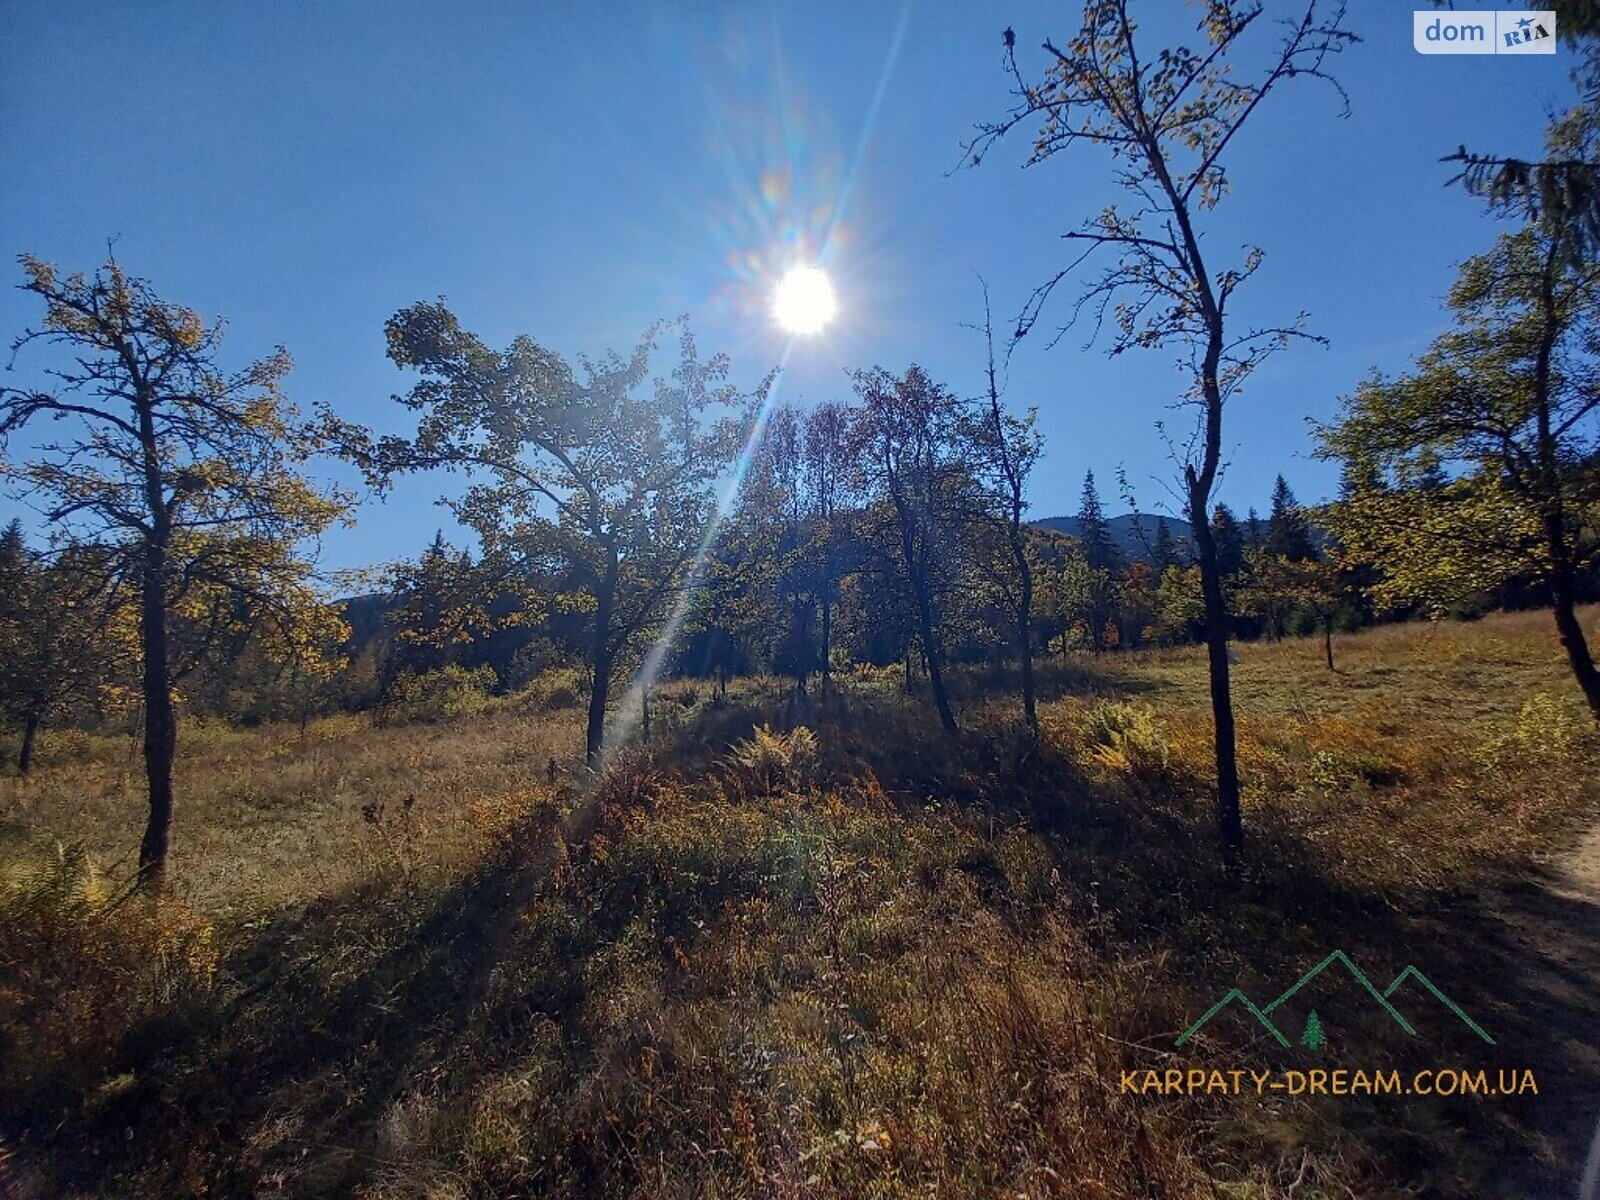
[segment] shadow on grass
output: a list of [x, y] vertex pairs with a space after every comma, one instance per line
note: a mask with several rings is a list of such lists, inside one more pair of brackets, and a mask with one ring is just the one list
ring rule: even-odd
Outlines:
[[[1385, 986], [1412, 964], [1492, 1033], [1492, 1047], [1413, 998], [1431, 1022], [1411, 1038], [1337, 995], [1329, 1001], [1356, 1026], [1336, 1059], [1309, 1057], [1297, 1047], [1281, 1056], [1260, 1037], [1225, 1040], [1200, 1051], [1225, 1057], [1242, 1052], [1261, 1067], [1403, 1067], [1409, 1086], [1417, 1070], [1485, 1071], [1496, 1088], [1503, 1070], [1524, 1085], [1517, 1095], [1319, 1099], [1314, 1127], [1298, 1126], [1283, 1153], [1320, 1143], [1369, 1158], [1373, 1176], [1424, 1195], [1573, 1195], [1600, 1106], [1600, 909], [1591, 898], [1562, 892], [1549, 874], [1528, 876], [1521, 860], [1492, 863], [1459, 889], [1418, 886], [1353, 887], [1330, 872], [1327, 852], [1265, 811], [1254, 814], [1248, 865], [1240, 881], [1219, 870], [1205, 788], [1194, 779], [1091, 780], [1073, 759], [1024, 735], [995, 712], [965, 714], [967, 726], [957, 746], [940, 736], [924, 698], [881, 686], [872, 692], [847, 685], [825, 700], [769, 691], [701, 712], [684, 730], [692, 761], [705, 770], [756, 722], [817, 727], [831, 772], [867, 769], [909, 810], [933, 800], [981, 809], [1001, 826], [1020, 820], [1048, 838], [1056, 853], [1065, 902], [1108, 958], [1139, 961], [1161, 956], [1194, 1017], [1236, 984], [1267, 1001], [1333, 950], [1343, 950]], [[1050, 695], [1128, 694], [1131, 682], [1097, 659], [1052, 673]], [[976, 674], [959, 681], [967, 692], [1005, 682]], [[1176, 1029], [1161, 1033], [1160, 1052], [1171, 1051]], [[1537, 1094], [1525, 1088], [1524, 1071], [1532, 1071]]]
[[[1275, 820], [1270, 808], [1254, 814], [1248, 866], [1238, 882], [1219, 870], [1206, 789], [1194, 778], [1089, 779], [1076, 761], [999, 721], [972, 721], [958, 750], [948, 747], [915, 701], [894, 706], [845, 698], [821, 718], [825, 739], [844, 761], [866, 763], [892, 793], [914, 805], [929, 797], [983, 808], [1000, 824], [1023, 820], [1054, 846], [1066, 901], [1109, 958], [1138, 961], [1163, 957], [1194, 1018], [1236, 984], [1267, 1001], [1333, 950], [1343, 950], [1385, 985], [1413, 964], [1491, 1033], [1488, 1046], [1422, 996], [1406, 999], [1421, 1014], [1414, 1039], [1344, 997], [1352, 1034], [1330, 1059], [1294, 1050], [1286, 1057], [1257, 1037], [1210, 1047], [1224, 1057], [1241, 1049], [1263, 1066], [1403, 1066], [1409, 1084], [1417, 1070], [1486, 1071], [1491, 1088], [1515, 1079], [1518, 1094], [1317, 1100], [1316, 1126], [1295, 1130], [1295, 1145], [1352, 1142], [1377, 1177], [1431, 1195], [1574, 1195], [1588, 1143], [1600, 1115], [1600, 906], [1593, 896], [1566, 890], [1549, 870], [1530, 875], [1520, 858], [1488, 863], [1465, 884], [1444, 889], [1422, 886], [1353, 887], [1330, 872], [1327, 851]], [[1100, 692], [1115, 676], [1083, 675], [1071, 680], [1074, 691]], [[1173, 1029], [1158, 1048], [1170, 1051]]]
[[[1223, 1170], [1241, 1142], [1271, 1156], [1355, 1157], [1368, 1195], [1571, 1195], [1600, 1098], [1600, 908], [1537, 879], [1461, 893], [1418, 888], [1354, 889], [1333, 876], [1315, 843], [1260, 816], [1242, 880], [1217, 869], [1204, 790], [1195, 779], [1096, 772], [1002, 719], [974, 713], [959, 744], [941, 738], [920, 698], [845, 686], [828, 698], [798, 700], [781, 687], [754, 689], [723, 704], [697, 705], [656, 753], [661, 769], [702, 780], [756, 724], [813, 726], [821, 735], [823, 783], [870, 774], [909, 816], [933, 801], [987, 819], [992, 834], [1023, 824], [1047, 840], [1057, 881], [1048, 908], [1066, 913], [1109, 964], [1151, 964], [1151, 986], [1172, 992], [1129, 1057], [1155, 1065], [1360, 1066], [1533, 1070], [1537, 1096], [1321, 1098], [1299, 1107], [1219, 1099], [1200, 1157]], [[131, 1179], [160, 1194], [352, 1196], [391, 1167], [397, 1115], [439, 1096], [459, 1096], [509, 1070], [524, 1070], [529, 1046], [546, 1046], [550, 1067], [538, 1080], [553, 1104], [581, 1105], [582, 1081], [598, 1057], [580, 1019], [596, 957], [615, 945], [643, 899], [618, 892], [579, 920], [541, 906], [557, 877], [575, 867], [550, 826], [532, 827], [471, 875], [441, 888], [368, 887], [277, 914], [231, 955], [213, 1008], [136, 1029], [123, 1047], [121, 1084], [55, 1125], [20, 1130], [18, 1157], [34, 1157], [50, 1192], [95, 1191]], [[1325, 1053], [1271, 1045], [1258, 1031], [1218, 1030], [1178, 1055], [1172, 1044], [1186, 1022], [1235, 985], [1263, 1002], [1332, 950], [1344, 950], [1382, 985], [1413, 964], [1493, 1034], [1493, 1048], [1434, 1018], [1410, 1041], [1336, 991], [1319, 1001], [1336, 1043]], [[625, 1180], [643, 1168], [615, 1160], [615, 1145], [592, 1129], [575, 1131], [548, 1168], [527, 1162], [517, 1184], [575, 1196]], [[1046, 936], [1041, 905], [1007, 896], [1007, 876], [987, 860], [954, 861], [1022, 932]], [[1056, 682], [1093, 694], [1107, 677], [1062, 675]]]

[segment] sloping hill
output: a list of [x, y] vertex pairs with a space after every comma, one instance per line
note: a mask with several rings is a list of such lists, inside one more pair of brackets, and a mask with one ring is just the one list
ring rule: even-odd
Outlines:
[[[1107, 519], [1107, 524], [1112, 536], [1124, 555], [1131, 560], [1150, 561], [1158, 521], [1165, 519], [1176, 551], [1187, 553], [1188, 541], [1186, 524], [1182, 519], [1156, 514], [1128, 513]], [[1075, 537], [1081, 536], [1081, 523], [1076, 516], [1054, 516], [1040, 519], [1031, 523], [1037, 526], [1066, 533]]]

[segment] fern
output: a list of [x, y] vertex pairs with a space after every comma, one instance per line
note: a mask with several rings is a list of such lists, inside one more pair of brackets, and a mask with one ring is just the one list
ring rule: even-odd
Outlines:
[[739, 773], [747, 777], [763, 795], [786, 788], [799, 789], [811, 781], [819, 763], [819, 744], [814, 732], [806, 726], [798, 726], [785, 735], [763, 724], [753, 728], [751, 737], [735, 742], [730, 749], [728, 763]]

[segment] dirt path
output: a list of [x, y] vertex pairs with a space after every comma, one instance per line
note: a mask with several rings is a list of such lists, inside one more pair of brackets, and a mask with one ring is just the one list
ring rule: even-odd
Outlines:
[[1584, 901], [1592, 905], [1600, 905], [1600, 822], [1590, 828], [1570, 855], [1560, 863], [1551, 884], [1552, 890], [1569, 898]]
[[1507, 1065], [1532, 1067], [1538, 1074], [1540, 1093], [1537, 1101], [1520, 1110], [1509, 1106], [1504, 1116], [1525, 1128], [1532, 1159], [1514, 1173], [1524, 1189], [1513, 1194], [1568, 1199], [1577, 1196], [1590, 1142], [1600, 1117], [1600, 822], [1590, 826], [1573, 850], [1521, 885], [1484, 900], [1481, 922], [1464, 939], [1495, 994], [1506, 1036], [1500, 1040]]
[[[1592, 909], [1600, 906], [1600, 822], [1590, 827], [1570, 856], [1560, 864], [1560, 871], [1551, 886], [1558, 895], [1586, 903]], [[1580, 1191], [1582, 1200], [1600, 1200], [1600, 1126], [1591, 1145]], [[1600, 996], [1600, 978], [1594, 981], [1594, 993]]]

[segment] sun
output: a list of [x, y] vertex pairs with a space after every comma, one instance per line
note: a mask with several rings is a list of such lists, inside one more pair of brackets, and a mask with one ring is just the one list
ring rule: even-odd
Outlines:
[[780, 280], [775, 290], [773, 311], [778, 324], [789, 332], [799, 335], [815, 334], [821, 331], [835, 316], [837, 308], [834, 292], [828, 276], [820, 267], [808, 265], [793, 266]]

